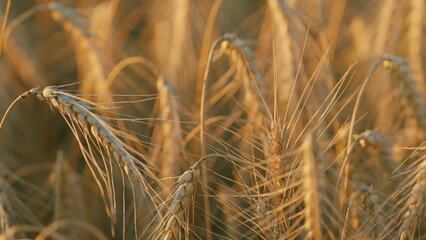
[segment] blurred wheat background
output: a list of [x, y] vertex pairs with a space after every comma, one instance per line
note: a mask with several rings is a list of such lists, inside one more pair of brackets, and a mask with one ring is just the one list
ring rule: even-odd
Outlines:
[[12, 106], [0, 130], [0, 239], [356, 239], [426, 239], [426, 110], [425, 106], [426, 4], [424, 0], [379, 0], [369, 1], [347, 0], [206, 0], [202, 1], [180, 0], [88, 0], [55, 2], [48, 0], [0, 0], [0, 12], [3, 25], [0, 41], [0, 115]]

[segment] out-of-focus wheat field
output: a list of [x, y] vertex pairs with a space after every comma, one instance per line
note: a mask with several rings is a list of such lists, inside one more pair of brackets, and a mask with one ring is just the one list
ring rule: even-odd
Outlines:
[[426, 239], [426, 110], [425, 106], [426, 32], [426, 2], [422, 0], [337, 0], [202, 0], [106, 0], [52, 1], [0, 0], [1, 30], [0, 41], [0, 117], [6, 116], [0, 128], [0, 239], [207, 239], [402, 239]]

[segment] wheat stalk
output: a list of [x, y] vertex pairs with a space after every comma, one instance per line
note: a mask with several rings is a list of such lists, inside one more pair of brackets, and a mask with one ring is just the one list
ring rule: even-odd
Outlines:
[[423, 29], [424, 27], [423, 20], [425, 16], [425, 12], [424, 9], [426, 6], [425, 2], [421, 0], [410, 0], [409, 3], [410, 7], [408, 32], [409, 39], [408, 42], [408, 51], [410, 62], [412, 67], [415, 72], [413, 73], [414, 77], [418, 82], [418, 86], [420, 90], [420, 92], [425, 93], [425, 87], [423, 86], [424, 76], [423, 72], [424, 70], [422, 63], [425, 60], [422, 56], [422, 51], [424, 51], [424, 47], [422, 47]]
[[305, 210], [304, 208], [305, 216], [305, 227], [308, 233], [307, 236], [308, 239], [321, 239], [321, 222], [320, 213], [321, 209], [319, 199], [319, 192], [318, 175], [316, 171], [316, 165], [315, 161], [313, 148], [312, 143], [313, 140], [310, 134], [305, 140], [302, 147], [303, 157], [303, 174], [304, 178], [303, 182], [305, 194], [304, 194]]
[[2, 56], [5, 40], [5, 32], [7, 28], [7, 25], [9, 18], [11, 8], [12, 0], [8, 0], [7, 3], [4, 16], [1, 30], [0, 35], [0, 57]]

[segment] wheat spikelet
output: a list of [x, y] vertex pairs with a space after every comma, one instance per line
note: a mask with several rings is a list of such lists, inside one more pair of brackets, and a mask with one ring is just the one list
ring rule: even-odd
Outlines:
[[281, 189], [284, 183], [282, 177], [283, 174], [284, 176], [286, 166], [285, 165], [283, 159], [283, 148], [281, 139], [281, 135], [280, 128], [279, 130], [275, 124], [273, 124], [271, 129], [268, 133], [270, 146], [270, 157], [272, 158], [272, 162], [271, 162], [269, 167], [270, 169], [271, 177], [273, 180], [276, 189]]
[[292, 177], [286, 173], [290, 168], [284, 161], [284, 157], [281, 136], [281, 130], [274, 122], [268, 132], [268, 140], [269, 148], [266, 155], [268, 160], [267, 171], [267, 179], [270, 180], [266, 183], [268, 191], [271, 195], [266, 198], [262, 204], [262, 202], [258, 204], [258, 211], [260, 214], [260, 221], [261, 226], [266, 227], [266, 231], [264, 231], [269, 238], [276, 239], [283, 237], [284, 227], [287, 221], [286, 217], [281, 209], [287, 198], [291, 198], [292, 196], [291, 190], [286, 187], [291, 184]]
[[173, 199], [171, 205], [169, 209], [170, 216], [167, 221], [165, 233], [163, 240], [182, 239], [181, 232], [181, 227], [185, 225], [185, 221], [188, 221], [188, 216], [187, 212], [189, 208], [192, 197], [195, 190], [195, 185], [199, 180], [200, 176], [200, 172], [199, 168], [200, 167], [202, 159], [194, 164], [191, 168], [182, 174], [178, 181], [178, 186], [173, 195]]

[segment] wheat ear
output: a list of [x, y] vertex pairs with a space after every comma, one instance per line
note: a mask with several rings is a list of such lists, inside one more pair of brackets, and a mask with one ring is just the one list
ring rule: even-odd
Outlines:
[[167, 222], [165, 235], [163, 239], [165, 240], [180, 239], [180, 231], [182, 224], [183, 226], [185, 221], [189, 217], [185, 215], [189, 208], [191, 199], [195, 190], [195, 184], [199, 181], [200, 175], [200, 171], [199, 167], [203, 159], [194, 164], [191, 168], [182, 174], [178, 181], [178, 186], [176, 190], [173, 195], [172, 203], [169, 210], [170, 216]]
[[418, 128], [422, 130], [424, 135], [426, 135], [426, 110], [419, 91], [417, 88], [415, 79], [410, 75], [411, 69], [404, 63], [406, 62], [403, 58], [395, 57], [388, 57], [383, 60], [383, 66], [390, 71], [396, 81], [395, 84], [401, 86], [400, 91], [401, 97], [405, 98], [407, 104], [407, 108], [410, 110], [408, 114], [411, 118], [415, 119]]
[[398, 167], [398, 163], [393, 159], [392, 141], [387, 137], [383, 135], [379, 134], [373, 130], [367, 130], [359, 135], [358, 143], [369, 152], [374, 156], [378, 158], [378, 160], [381, 165], [386, 171], [386, 175], [390, 174]]
[[261, 74], [255, 60], [255, 55], [247, 43], [233, 34], [224, 34], [224, 40], [221, 44], [221, 49], [227, 56], [236, 70], [236, 79], [241, 78], [243, 86], [243, 94], [241, 102], [246, 109], [247, 115], [247, 119], [249, 122], [241, 132], [248, 138], [246, 139], [252, 138], [253, 135], [258, 136], [262, 139], [266, 139], [265, 132], [257, 130], [263, 125], [264, 116], [269, 113], [263, 98], [264, 84]]
[[355, 193], [350, 202], [346, 212], [346, 215], [344, 224], [342, 228], [341, 236], [340, 240], [346, 239], [347, 229], [348, 222], [349, 224], [351, 210], [354, 204], [356, 199], [362, 194], [367, 193], [373, 193], [373, 190], [369, 187], [364, 187], [366, 186], [362, 187]]
[[[154, 178], [153, 172], [151, 174], [149, 167], [138, 159], [138, 153], [120, 140], [116, 133], [116, 130], [111, 127], [99, 116], [92, 112], [94, 103], [83, 99], [61, 90], [51, 87], [47, 87], [42, 90], [34, 88], [22, 94], [16, 99], [12, 103], [7, 110], [0, 124], [0, 130], [3, 126], [5, 121], [13, 106], [20, 100], [30, 95], [36, 95], [41, 101], [45, 101], [55, 108], [59, 110], [64, 117], [67, 116], [75, 123], [81, 126], [85, 134], [89, 135], [92, 134], [97, 142], [107, 150], [111, 152], [120, 166], [124, 169], [125, 173], [132, 178], [137, 181], [141, 188], [150, 192], [152, 188], [145, 182], [145, 176], [149, 175]], [[140, 171], [140, 170], [142, 170], [143, 176]]]

